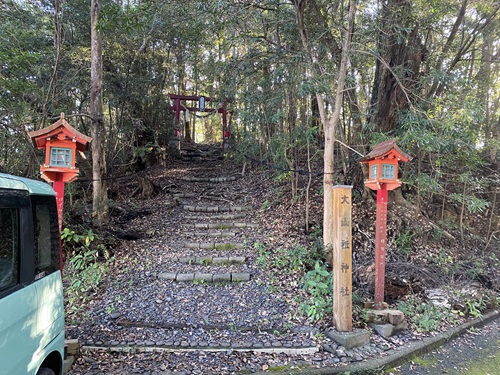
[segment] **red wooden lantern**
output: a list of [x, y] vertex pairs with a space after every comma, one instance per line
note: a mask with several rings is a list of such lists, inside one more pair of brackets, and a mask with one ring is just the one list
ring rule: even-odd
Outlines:
[[[73, 128], [64, 118], [64, 113], [61, 113], [60, 119], [53, 124], [46, 128], [28, 133], [37, 149], [46, 149], [45, 163], [40, 166], [41, 177], [46, 181], [53, 184], [53, 188], [56, 194], [56, 199], [59, 223], [59, 230], [62, 231], [62, 221], [64, 201], [64, 185], [75, 180], [77, 178], [79, 171], [76, 167], [76, 151], [85, 151], [92, 139]], [[60, 266], [62, 268], [62, 262]]]
[[40, 168], [42, 178], [48, 182], [54, 182], [60, 179], [65, 183], [72, 182], [77, 178], [79, 171], [76, 167], [76, 151], [85, 151], [91, 141], [91, 138], [79, 132], [70, 125], [64, 118], [64, 113], [61, 113], [60, 119], [53, 124], [46, 128], [28, 133], [37, 149], [46, 149], [45, 162]]
[[361, 163], [368, 163], [369, 171], [368, 177], [364, 184], [371, 189], [377, 191], [376, 218], [375, 249], [375, 296], [374, 300], [376, 308], [382, 308], [384, 300], [385, 269], [386, 251], [386, 232], [388, 197], [388, 191], [393, 190], [400, 186], [401, 182], [398, 178], [398, 161], [408, 162], [412, 158], [398, 148], [395, 142], [395, 138], [375, 145], [372, 151], [361, 160]]
[[380, 190], [384, 183], [386, 190], [393, 190], [400, 186], [401, 182], [398, 178], [398, 161], [407, 162], [412, 159], [412, 158], [401, 150], [396, 144], [396, 139], [391, 139], [375, 145], [372, 151], [361, 160], [361, 163], [368, 163], [368, 168], [369, 170], [368, 177], [365, 181], [366, 186], [373, 190]]

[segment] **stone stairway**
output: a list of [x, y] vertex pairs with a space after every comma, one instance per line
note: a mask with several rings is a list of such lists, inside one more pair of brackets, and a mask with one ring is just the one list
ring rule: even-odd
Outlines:
[[[114, 266], [126, 268], [124, 272], [113, 280], [92, 313], [93, 325], [79, 335], [85, 351], [113, 350], [117, 352], [134, 350], [145, 351], [219, 350], [256, 351], [278, 353], [309, 354], [318, 352], [318, 347], [311, 334], [312, 327], [295, 326], [288, 320], [293, 313], [286, 301], [280, 300], [268, 290], [268, 273], [257, 264], [258, 251], [253, 247], [254, 242], [266, 234], [257, 221], [236, 176], [222, 176], [219, 168], [202, 168], [203, 176], [196, 175], [201, 171], [197, 169], [186, 171], [177, 179], [167, 197], [159, 196], [153, 204], [156, 214], [137, 219], [132, 225], [138, 230], [152, 235], [130, 246], [131, 258]], [[175, 200], [176, 204], [165, 204], [166, 198]]]
[[184, 144], [184, 142], [181, 146], [180, 153], [179, 157], [184, 161], [192, 162], [194, 161], [201, 162], [219, 160], [223, 159], [223, 153], [220, 148], [207, 145], [198, 145]]
[[[183, 282], [189, 281], [218, 283], [229, 282], [246, 282], [251, 280], [251, 273], [246, 270], [234, 270], [230, 272], [220, 272], [213, 273], [205, 271], [208, 265], [244, 265], [248, 259], [244, 256], [231, 255], [234, 250], [241, 250], [245, 248], [245, 243], [239, 242], [231, 242], [230, 238], [237, 238], [237, 235], [244, 236], [243, 230], [258, 228], [258, 224], [245, 221], [233, 221], [245, 219], [252, 207], [235, 205], [213, 206], [208, 206], [198, 199], [198, 195], [191, 193], [180, 193], [173, 195], [185, 212], [205, 213], [194, 216], [190, 215], [183, 215], [184, 221], [181, 225], [188, 240], [191, 236], [201, 239], [199, 242], [186, 241], [182, 244], [186, 248], [199, 250], [200, 254], [192, 256], [177, 258], [180, 263], [196, 266], [191, 272], [187, 273], [171, 271], [159, 274], [160, 278]], [[181, 180], [198, 185], [205, 183], [213, 184], [224, 183], [230, 183], [236, 181], [236, 177], [232, 176], [223, 177], [186, 177]], [[218, 213], [245, 212], [242, 214], [222, 214]]]

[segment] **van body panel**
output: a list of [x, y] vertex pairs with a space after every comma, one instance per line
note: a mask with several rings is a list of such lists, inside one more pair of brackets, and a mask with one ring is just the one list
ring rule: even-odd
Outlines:
[[33, 353], [37, 350], [36, 339], [36, 324], [37, 296], [35, 288], [27, 287], [15, 292], [0, 300], [0, 365], [0, 375], [25, 374], [34, 373], [28, 367], [31, 362]]
[[34, 283], [37, 291], [38, 303], [36, 319], [36, 334], [42, 336], [42, 340], [41, 342], [43, 347], [47, 345], [55, 335], [54, 332], [58, 332], [64, 329], [64, 310], [63, 301], [61, 297], [63, 294], [61, 276], [60, 271], [53, 273]]
[[48, 184], [41, 182], [0, 173], [0, 375], [35, 375], [44, 361], [48, 356], [59, 358], [58, 365], [52, 369], [57, 373], [61, 373], [64, 354], [64, 317], [63, 288], [61, 274], [53, 258], [59, 255], [59, 232], [57, 226], [57, 216], [54, 191]]

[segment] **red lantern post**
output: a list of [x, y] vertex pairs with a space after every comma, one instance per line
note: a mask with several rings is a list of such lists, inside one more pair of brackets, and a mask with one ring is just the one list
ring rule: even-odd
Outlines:
[[398, 161], [407, 162], [412, 158], [402, 151], [395, 143], [395, 139], [392, 139], [375, 145], [372, 151], [360, 161], [362, 164], [367, 163], [369, 172], [368, 178], [364, 184], [371, 189], [377, 191], [376, 227], [375, 242], [375, 308], [380, 307], [384, 301], [385, 267], [386, 255], [386, 232], [388, 196], [388, 191], [393, 190], [400, 186], [401, 182], [398, 178]]
[[[61, 113], [60, 119], [53, 124], [46, 128], [28, 133], [37, 149], [45, 149], [46, 153], [45, 158], [45, 163], [40, 166], [41, 177], [46, 181], [53, 184], [53, 188], [56, 193], [56, 199], [60, 233], [62, 230], [62, 221], [64, 201], [64, 189], [65, 183], [69, 183], [73, 181], [77, 178], [79, 171], [76, 167], [76, 151], [86, 151], [92, 139], [73, 128], [64, 118], [64, 113]], [[62, 271], [62, 263], [60, 266]], [[62, 260], [62, 253], [60, 258]]]

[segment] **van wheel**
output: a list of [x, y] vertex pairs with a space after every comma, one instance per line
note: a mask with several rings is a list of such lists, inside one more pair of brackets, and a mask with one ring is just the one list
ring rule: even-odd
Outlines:
[[43, 367], [38, 370], [37, 375], [55, 375], [54, 371], [52, 369]]

